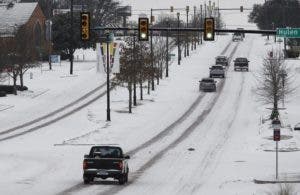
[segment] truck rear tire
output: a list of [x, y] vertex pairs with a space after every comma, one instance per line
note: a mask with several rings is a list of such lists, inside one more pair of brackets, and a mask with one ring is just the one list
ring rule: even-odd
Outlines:
[[118, 181], [120, 185], [124, 185], [126, 181], [125, 176], [123, 176], [120, 178], [119, 179]]
[[91, 181], [91, 179], [84, 179], [84, 184], [89, 184]]
[[127, 173], [123, 175], [118, 179], [120, 185], [124, 185], [127, 181], [128, 183], [128, 173]]

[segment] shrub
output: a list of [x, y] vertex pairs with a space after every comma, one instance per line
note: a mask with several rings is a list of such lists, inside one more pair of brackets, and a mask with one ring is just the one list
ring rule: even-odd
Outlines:
[[5, 97], [6, 96], [6, 92], [4, 91], [0, 91], [0, 97]]
[[285, 55], [285, 57], [290, 58], [298, 58], [299, 56], [299, 51], [297, 51], [289, 49], [290, 50], [286, 50]]
[[[14, 90], [14, 86], [12, 85], [0, 85], [0, 91], [3, 91], [7, 93], [5, 94], [13, 94]], [[16, 85], [16, 89], [19, 91], [29, 90], [27, 89], [29, 88], [25, 86], [21, 87], [20, 85]]]

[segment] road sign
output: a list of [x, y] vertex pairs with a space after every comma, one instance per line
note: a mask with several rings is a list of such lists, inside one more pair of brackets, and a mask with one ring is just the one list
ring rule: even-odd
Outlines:
[[50, 61], [53, 63], [60, 63], [60, 59], [61, 61], [60, 57], [62, 56], [58, 55], [50, 55]]
[[276, 36], [280, 37], [293, 38], [300, 38], [300, 28], [277, 28], [276, 31]]
[[280, 133], [280, 129], [274, 129], [273, 140], [276, 141], [280, 141], [281, 136]]
[[276, 118], [272, 120], [272, 125], [273, 129], [280, 129], [281, 127], [281, 123], [279, 119]]

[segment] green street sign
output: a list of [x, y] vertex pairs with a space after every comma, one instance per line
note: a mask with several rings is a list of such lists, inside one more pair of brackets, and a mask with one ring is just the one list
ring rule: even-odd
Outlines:
[[277, 28], [276, 31], [276, 36], [280, 37], [293, 38], [300, 38], [300, 28]]

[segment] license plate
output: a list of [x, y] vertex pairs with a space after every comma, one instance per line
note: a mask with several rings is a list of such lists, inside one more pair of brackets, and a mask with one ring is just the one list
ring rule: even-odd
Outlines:
[[109, 174], [105, 171], [101, 171], [97, 172], [97, 175], [107, 175]]

